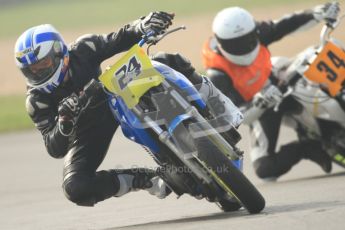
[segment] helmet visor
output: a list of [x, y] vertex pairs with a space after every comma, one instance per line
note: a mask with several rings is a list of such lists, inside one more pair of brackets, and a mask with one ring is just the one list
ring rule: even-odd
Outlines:
[[25, 75], [28, 80], [29, 83], [33, 85], [38, 85], [43, 83], [47, 81], [56, 71], [60, 65], [62, 56], [61, 49], [58, 49], [55, 47], [60, 46], [56, 41], [46, 56], [42, 59], [35, 63], [23, 68], [22, 69], [23, 74]]
[[257, 47], [258, 43], [259, 43], [255, 28], [253, 31], [240, 37], [229, 39], [220, 39], [220, 38], [216, 36], [217, 40], [220, 44], [223, 50], [233, 55], [243, 55], [247, 54], [251, 52]]

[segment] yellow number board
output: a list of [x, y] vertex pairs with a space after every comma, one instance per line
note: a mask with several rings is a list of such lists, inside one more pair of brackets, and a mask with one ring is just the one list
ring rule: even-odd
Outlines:
[[345, 78], [345, 52], [341, 49], [331, 42], [328, 42], [304, 74], [308, 79], [312, 81], [326, 86], [331, 96], [336, 96], [338, 92], [342, 89]]
[[99, 78], [100, 80], [107, 89], [109, 91], [121, 97], [130, 109], [134, 107], [139, 101], [142, 96], [152, 87], [157, 86], [163, 82], [164, 78], [157, 70], [155, 70], [149, 58], [143, 49], [137, 45], [135, 45], [119, 60], [112, 66], [105, 71]]

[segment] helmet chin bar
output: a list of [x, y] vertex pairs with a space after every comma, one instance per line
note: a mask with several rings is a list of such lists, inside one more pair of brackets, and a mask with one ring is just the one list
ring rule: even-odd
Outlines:
[[254, 62], [258, 55], [259, 54], [260, 46], [258, 43], [257, 45], [254, 50], [253, 50], [249, 53], [242, 55], [233, 55], [227, 52], [219, 45], [218, 47], [221, 53], [226, 59], [235, 64], [242, 66], [248, 66], [252, 64]]
[[254, 50], [260, 42], [259, 41], [256, 28], [253, 29], [253, 30], [241, 36], [236, 37], [232, 38], [223, 39], [215, 35], [217, 41], [221, 46], [223, 50], [232, 55], [240, 56], [248, 54]]

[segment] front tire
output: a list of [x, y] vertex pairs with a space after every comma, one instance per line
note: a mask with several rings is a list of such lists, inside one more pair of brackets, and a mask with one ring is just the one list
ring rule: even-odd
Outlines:
[[[210, 136], [199, 137], [195, 142], [196, 146], [197, 146], [199, 159], [207, 165], [208, 167], [214, 174], [217, 177], [229, 188], [234, 196], [251, 214], [258, 213], [265, 207], [265, 200], [258, 190], [256, 188], [239, 169], [236, 168], [232, 163], [218, 148], [210, 139]], [[224, 210], [231, 210], [236, 208], [236, 206], [226, 207], [230, 202], [219, 202], [222, 206]]]
[[233, 201], [222, 199], [224, 200], [220, 200], [218, 203], [221, 209], [225, 212], [232, 212], [237, 211], [242, 207], [241, 204], [235, 201]]

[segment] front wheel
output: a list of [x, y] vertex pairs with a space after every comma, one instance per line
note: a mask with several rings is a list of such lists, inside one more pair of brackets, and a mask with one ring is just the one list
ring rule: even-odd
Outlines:
[[220, 200], [218, 203], [221, 209], [225, 212], [230, 212], [237, 211], [241, 208], [241, 204], [239, 204], [239, 203], [235, 201], [228, 200], [222, 199], [224, 200]]
[[[219, 149], [211, 140], [210, 136], [206, 136], [196, 139], [195, 143], [197, 147], [198, 151], [198, 158], [208, 167], [210, 172], [212, 176], [216, 181], [225, 191], [229, 193], [251, 213], [259, 213], [265, 206], [265, 201], [263, 197], [253, 184], [249, 181], [241, 171], [235, 167], [232, 163]], [[219, 203], [224, 211], [231, 211], [236, 210], [237, 206], [233, 204], [229, 204], [232, 202], [221, 201]]]

